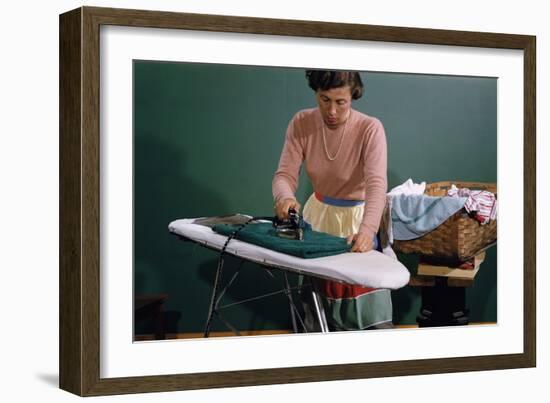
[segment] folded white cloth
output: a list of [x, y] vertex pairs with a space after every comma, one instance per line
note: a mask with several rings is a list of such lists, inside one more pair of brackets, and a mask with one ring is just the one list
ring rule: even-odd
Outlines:
[[404, 183], [393, 188], [388, 192], [388, 196], [393, 196], [401, 194], [409, 195], [416, 194], [424, 194], [426, 186], [426, 182], [422, 182], [418, 184], [413, 182], [414, 181], [410, 178], [404, 182]]

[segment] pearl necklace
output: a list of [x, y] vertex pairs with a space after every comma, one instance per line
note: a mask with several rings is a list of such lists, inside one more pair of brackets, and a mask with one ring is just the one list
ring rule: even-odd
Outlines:
[[326, 140], [325, 127], [325, 123], [322, 119], [322, 131], [324, 147], [327, 158], [331, 161], [337, 160], [336, 159], [341, 149], [343, 142], [343, 141], [345, 134], [348, 121], [349, 121], [351, 112], [348, 115], [348, 117], [345, 122], [342, 132], [339, 146], [337, 151], [335, 155], [332, 157], [329, 153]]

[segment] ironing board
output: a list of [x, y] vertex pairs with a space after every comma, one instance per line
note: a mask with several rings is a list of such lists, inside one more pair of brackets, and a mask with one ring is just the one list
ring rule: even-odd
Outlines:
[[[292, 299], [292, 290], [296, 288], [290, 287], [287, 277], [287, 272], [302, 274], [308, 279], [315, 277], [355, 285], [374, 288], [398, 289], [408, 284], [410, 275], [406, 267], [396, 259], [374, 250], [366, 253], [346, 253], [321, 258], [305, 259], [288, 255], [235, 239], [231, 239], [226, 248], [226, 253], [236, 256], [245, 261], [253, 262], [267, 268], [273, 268], [282, 270], [284, 277], [284, 287], [281, 291], [287, 295], [290, 306], [291, 315], [294, 331], [297, 332], [297, 319], [305, 329], [304, 324]], [[169, 231], [183, 240], [191, 241], [213, 250], [220, 251], [227, 240], [227, 236], [215, 233], [210, 227], [193, 223], [196, 219], [179, 219], [170, 223], [168, 227]], [[239, 335], [237, 330], [224, 320], [219, 311], [219, 302], [225, 291], [235, 279], [235, 275], [220, 292], [220, 287], [223, 264], [217, 270], [213, 287], [213, 291], [204, 336], [208, 337], [211, 319], [216, 315], [229, 328]], [[328, 328], [320, 300], [314, 286], [310, 281], [311, 290], [316, 316], [322, 332], [328, 332]]]

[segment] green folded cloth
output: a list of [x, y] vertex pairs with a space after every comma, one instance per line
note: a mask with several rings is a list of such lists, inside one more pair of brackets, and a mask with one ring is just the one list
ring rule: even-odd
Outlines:
[[[278, 237], [271, 223], [251, 223], [238, 232], [234, 238], [250, 243], [283, 253], [303, 258], [314, 258], [335, 255], [347, 252], [351, 249], [351, 245], [348, 245], [346, 239], [315, 231], [308, 229], [304, 229], [304, 240], [296, 240]], [[229, 236], [240, 226], [238, 225], [217, 224], [212, 228], [214, 232]]]

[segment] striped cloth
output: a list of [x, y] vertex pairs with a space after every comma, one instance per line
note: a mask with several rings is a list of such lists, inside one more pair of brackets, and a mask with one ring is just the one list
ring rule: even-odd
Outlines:
[[497, 218], [498, 203], [494, 194], [488, 191], [476, 190], [471, 190], [467, 188], [458, 188], [454, 185], [447, 191], [447, 195], [452, 197], [467, 197], [467, 199], [464, 206], [465, 210], [483, 225], [484, 225]]

